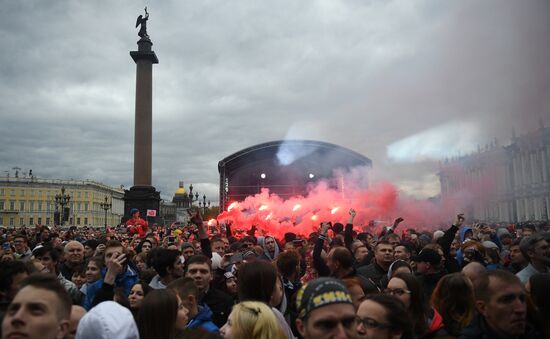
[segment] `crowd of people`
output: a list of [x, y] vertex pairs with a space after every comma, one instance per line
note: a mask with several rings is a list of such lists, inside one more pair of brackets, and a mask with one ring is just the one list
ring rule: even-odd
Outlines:
[[346, 224], [324, 222], [308, 236], [286, 233], [281, 240], [252, 228], [243, 234], [237, 225], [209, 228], [198, 211], [192, 211], [189, 225], [149, 226], [134, 209], [130, 221], [112, 230], [89, 227], [63, 229], [38, 225], [34, 227], [0, 228], [0, 296], [1, 338], [59, 339], [68, 338], [172, 339], [177, 338], [416, 338], [550, 338], [550, 227], [550, 222], [515, 224], [466, 223], [464, 215], [457, 215], [449, 226], [437, 231], [423, 231], [407, 228], [405, 219], [399, 218], [391, 225], [378, 230], [354, 226], [355, 211], [351, 209]]

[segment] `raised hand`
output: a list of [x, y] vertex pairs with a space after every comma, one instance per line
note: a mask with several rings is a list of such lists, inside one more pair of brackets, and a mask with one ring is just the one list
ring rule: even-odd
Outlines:
[[393, 226], [394, 229], [402, 222], [404, 221], [404, 218], [400, 217], [396, 218], [398, 219], [395, 219]]
[[454, 225], [458, 227], [459, 227], [464, 223], [465, 217], [464, 219], [464, 215], [465, 214], [461, 213], [457, 215], [455, 221]]

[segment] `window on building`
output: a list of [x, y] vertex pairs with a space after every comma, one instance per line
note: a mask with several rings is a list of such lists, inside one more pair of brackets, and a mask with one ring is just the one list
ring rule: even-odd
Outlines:
[[77, 206], [77, 210], [80, 211], [81, 211], [81, 203], [78, 203]]
[[85, 195], [86, 200], [89, 196], [88, 194], [89, 194], [86, 190]]
[[49, 225], [50, 223], [50, 218], [46, 218], [46, 225]]
[[88, 225], [88, 219], [86, 216], [84, 219], [84, 225]]
[[42, 211], [42, 202], [38, 202], [38, 211]]
[[35, 218], [31, 217], [29, 219], [29, 226], [35, 225], [34, 224], [34, 219]]
[[77, 217], [77, 225], [80, 225], [80, 219], [81, 221], [80, 217]]
[[42, 218], [40, 217], [39, 216], [37, 220], [38, 224], [40, 224], [41, 226], [42, 222]]
[[77, 192], [77, 197], [80, 198], [81, 198], [81, 191]]
[[13, 189], [10, 190], [10, 195], [13, 196], [15, 196], [15, 190]]
[[84, 205], [84, 210], [87, 211], [88, 211], [89, 205], [90, 204], [86, 203]]
[[23, 226], [24, 222], [24, 218], [20, 218], [19, 221], [19, 226]]
[[5, 192], [3, 188], [1, 189], [0, 190], [0, 195], [4, 195]]
[[9, 225], [12, 226], [14, 226], [14, 219], [12, 216], [9, 221]]
[[4, 210], [4, 201], [0, 201], [0, 210]]
[[30, 204], [29, 211], [32, 212], [34, 211], [34, 201], [31, 201]]
[[14, 201], [10, 201], [10, 209], [11, 211], [15, 210], [15, 203]]
[[20, 193], [22, 197], [23, 196], [25, 195], [25, 190], [22, 189]]
[[20, 206], [19, 210], [22, 211], [26, 210], [25, 209], [25, 203], [24, 201], [20, 201]]

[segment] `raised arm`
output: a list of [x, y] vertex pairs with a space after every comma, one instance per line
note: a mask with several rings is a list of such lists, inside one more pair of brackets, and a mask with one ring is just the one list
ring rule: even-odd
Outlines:
[[330, 270], [321, 256], [322, 251], [324, 242], [327, 238], [327, 232], [330, 224], [324, 221], [321, 225], [321, 230], [319, 236], [314, 248], [313, 255], [313, 263], [314, 267], [317, 271], [320, 277], [325, 276], [330, 276]]
[[351, 252], [352, 252], [353, 235], [352, 236], [353, 226], [353, 222], [356, 215], [356, 211], [354, 209], [350, 209], [349, 212], [349, 217], [348, 222], [345, 227], [344, 234], [344, 240], [346, 248]]

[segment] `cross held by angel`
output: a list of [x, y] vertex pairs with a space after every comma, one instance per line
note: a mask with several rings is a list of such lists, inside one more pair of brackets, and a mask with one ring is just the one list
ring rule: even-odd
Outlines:
[[144, 39], [148, 39], [149, 37], [147, 33], [147, 22], [149, 15], [147, 11], [147, 7], [145, 7], [145, 16], [139, 15], [136, 22], [136, 28], [141, 25], [138, 35], [139, 36]]

